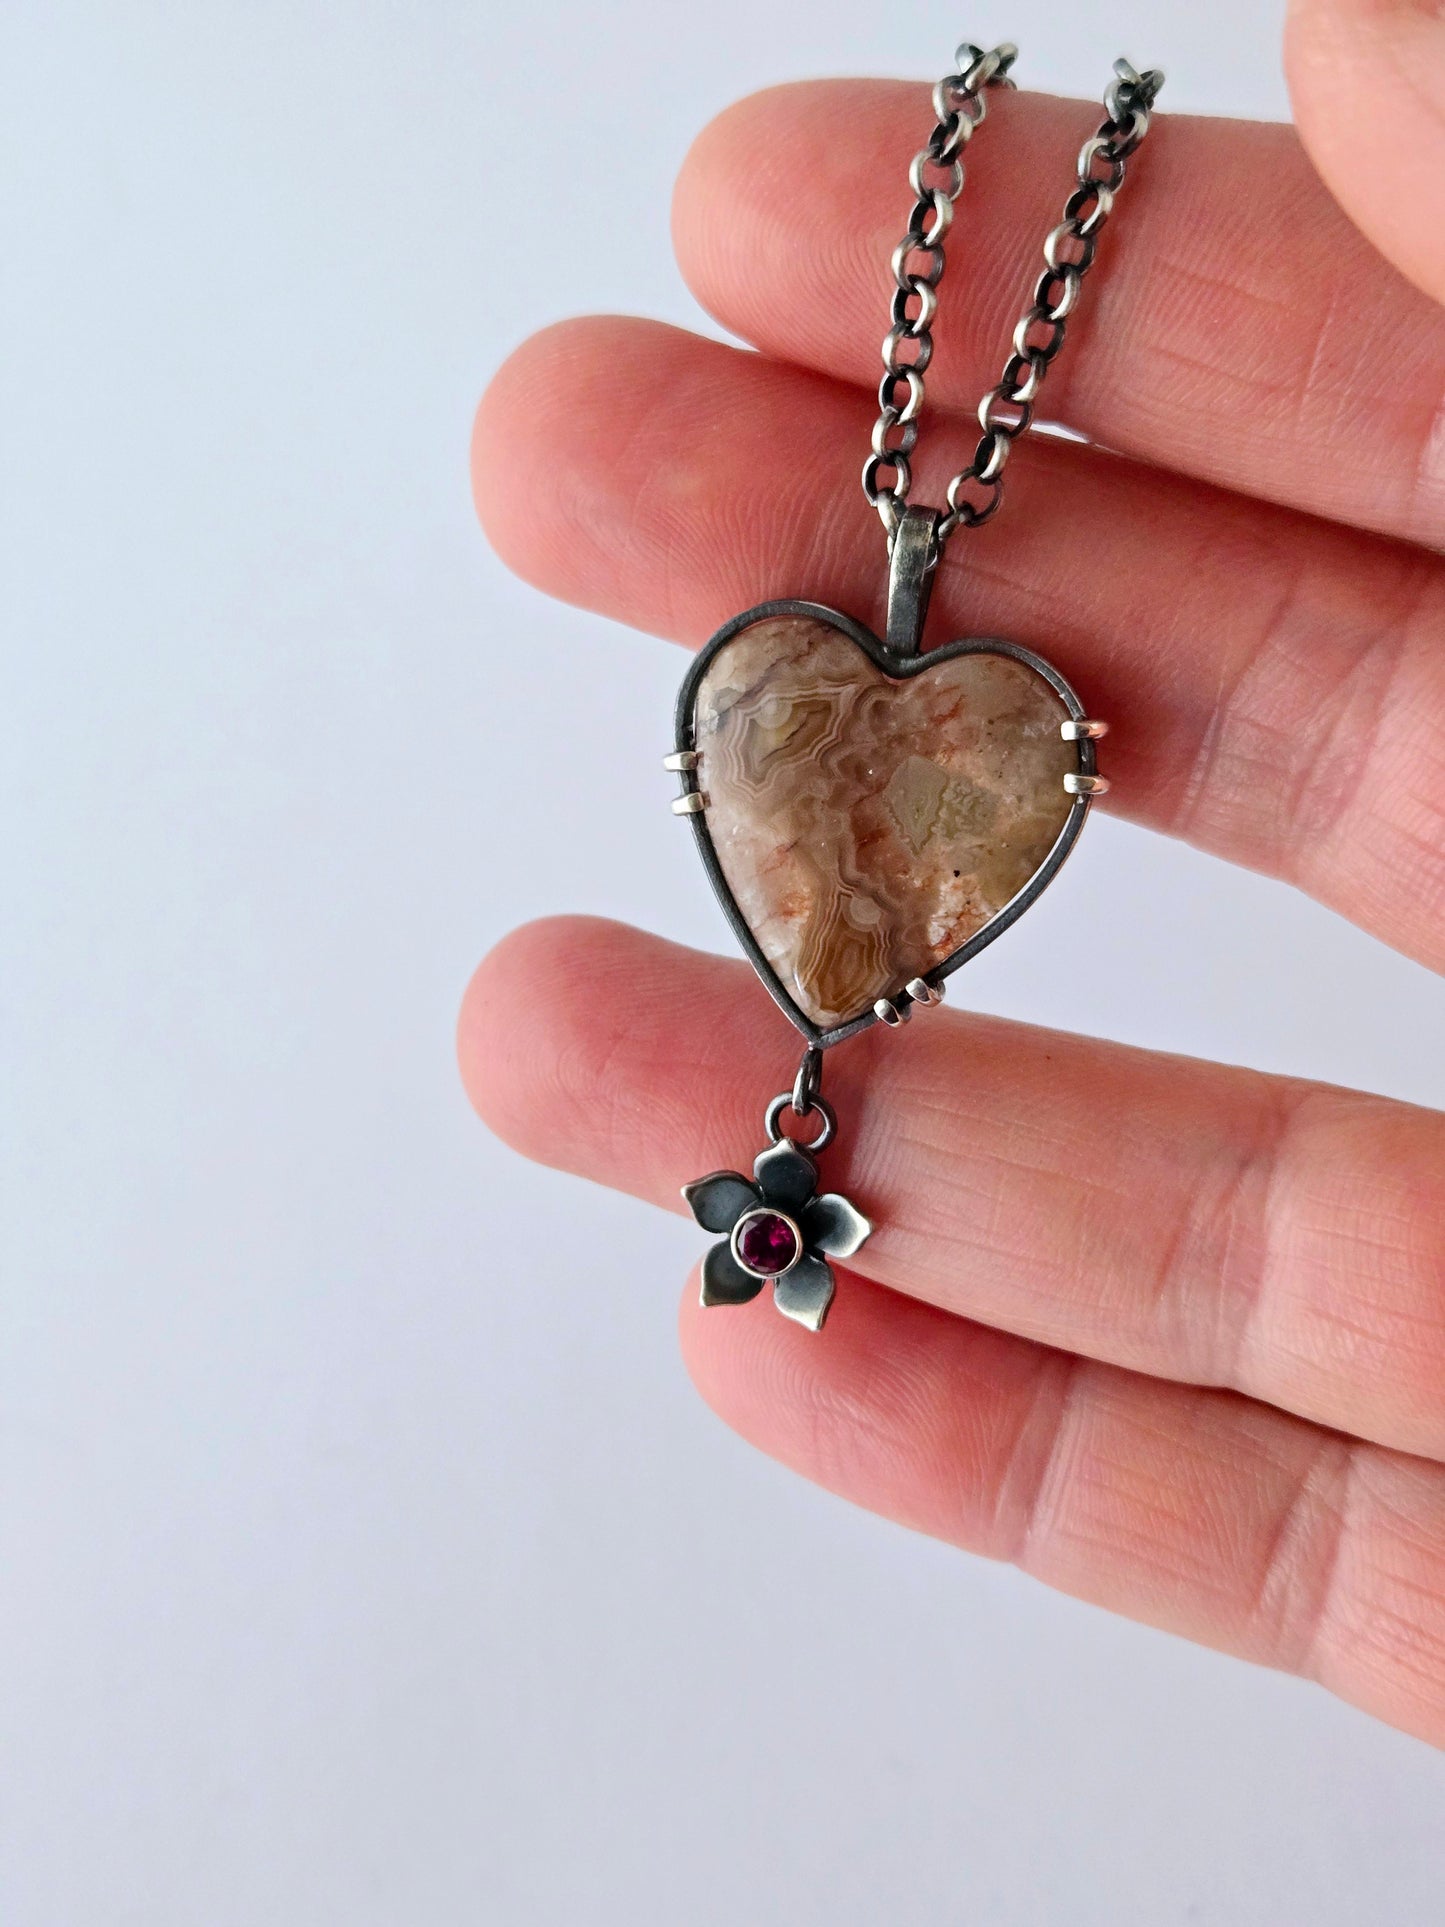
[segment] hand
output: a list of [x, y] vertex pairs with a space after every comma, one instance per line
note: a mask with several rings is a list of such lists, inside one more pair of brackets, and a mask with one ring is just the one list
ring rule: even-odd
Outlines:
[[[703, 1313], [687, 1291], [681, 1341], [699, 1389], [750, 1440], [847, 1497], [1124, 1613], [1317, 1680], [1388, 1721], [1445, 1742], [1445, 1127], [1437, 1114], [1377, 1098], [943, 1011], [899, 1035], [870, 1033], [829, 1060], [830, 1089], [850, 1123], [828, 1173], [877, 1223], [820, 1340], [758, 1305]], [[1044, 650], [1112, 719], [1113, 801], [1140, 821], [1298, 885], [1436, 969], [1445, 957], [1445, 314], [1445, 20], [1404, 0], [1316, 0], [1293, 23], [1299, 120], [1356, 219], [1417, 286], [1387, 264], [1328, 195], [1289, 128], [1161, 115], [1132, 174], [1046, 401], [1101, 446], [1026, 439], [1010, 464], [1008, 512], [952, 546], [935, 590], [936, 633], [1006, 635]], [[483, 524], [505, 560], [549, 592], [690, 644], [765, 596], [800, 593], [878, 619], [883, 545], [857, 490], [906, 166], [932, 119], [926, 89], [881, 81], [780, 87], [733, 107], [700, 136], [676, 189], [676, 249], [696, 293], [757, 355], [634, 319], [571, 321], [528, 342], [495, 378], [477, 420], [474, 484]], [[479, 1111], [521, 1150], [679, 1209], [682, 1182], [748, 1151], [790, 1045], [750, 971], [607, 923], [519, 931], [480, 968], [461, 1018], [462, 1069]], [[998, 97], [970, 159], [928, 386], [937, 460], [964, 448], [1095, 108], [1025, 95]], [[914, 499], [938, 500], [940, 474], [924, 470]], [[1119, 623], [1120, 584], [1149, 583]]]

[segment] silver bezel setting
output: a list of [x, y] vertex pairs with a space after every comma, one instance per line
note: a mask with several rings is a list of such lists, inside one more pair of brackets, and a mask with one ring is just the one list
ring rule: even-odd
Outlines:
[[[735, 1225], [729, 1237], [730, 1250], [739, 1267], [753, 1277], [768, 1282], [774, 1282], [793, 1270], [805, 1253], [806, 1245], [800, 1225], [790, 1214], [764, 1203], [743, 1213]], [[740, 1235], [746, 1225], [759, 1217], [766, 1217], [781, 1221], [789, 1227], [794, 1239], [794, 1254], [787, 1265], [777, 1271], [763, 1272], [748, 1264], [742, 1255], [739, 1246]]]
[[[672, 808], [688, 815], [709, 882], [740, 945], [775, 1002], [812, 1047], [822, 1050], [881, 1021], [876, 1004], [842, 1025], [820, 1028], [801, 1010], [778, 977], [741, 914], [724, 875], [708, 827], [694, 717], [697, 690], [715, 655], [739, 633], [758, 622], [786, 616], [822, 621], [852, 641], [884, 675], [901, 682], [946, 662], [967, 655], [996, 655], [1019, 662], [1041, 676], [1064, 702], [1070, 723], [1082, 724], [1092, 720], [1072, 686], [1050, 662], [1025, 647], [995, 637], [962, 640], [908, 655], [889, 648], [866, 626], [827, 606], [805, 600], [779, 598], [748, 609], [726, 622], [699, 652], [682, 683], [675, 710], [675, 751], [668, 761], [679, 773], [682, 788]], [[1047, 857], [1022, 890], [954, 953], [918, 980], [936, 991], [947, 977], [1003, 934], [1037, 899], [1058, 873], [1074, 845], [1087, 815], [1097, 773], [1093, 738], [1081, 732], [1074, 742], [1077, 758], [1072, 806]], [[902, 986], [891, 997], [879, 1000], [905, 1013], [914, 1001]]]

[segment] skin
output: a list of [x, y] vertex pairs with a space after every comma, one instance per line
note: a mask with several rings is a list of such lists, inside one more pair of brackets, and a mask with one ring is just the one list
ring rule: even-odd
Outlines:
[[[703, 1314], [690, 1285], [680, 1315], [684, 1358], [703, 1396], [747, 1438], [834, 1492], [1122, 1613], [1301, 1675], [1437, 1745], [1445, 1742], [1445, 1119], [1402, 1103], [945, 1011], [902, 1035], [868, 1033], [829, 1064], [832, 1093], [851, 1124], [827, 1175], [876, 1221], [819, 1340], [756, 1303]], [[1102, 445], [1024, 440], [1010, 464], [1008, 512], [948, 551], [934, 592], [940, 633], [1003, 633], [1044, 651], [1111, 716], [1112, 803], [1139, 821], [1302, 887], [1437, 971], [1445, 966], [1445, 9], [1408, 0], [1309, 0], [1292, 11], [1287, 52], [1299, 129], [1161, 115], [1047, 388], [1047, 409]], [[774, 89], [733, 106], [698, 137], [675, 191], [676, 253], [700, 301], [755, 353], [631, 318], [573, 320], [527, 341], [494, 378], [477, 415], [472, 474], [483, 527], [506, 562], [548, 592], [694, 647], [730, 614], [774, 594], [805, 594], [879, 622], [883, 567], [860, 510], [854, 454], [871, 420], [885, 266], [900, 224], [899, 184], [932, 114], [924, 87], [833, 81]], [[460, 1017], [461, 1070], [481, 1116], [521, 1151], [677, 1209], [680, 1183], [746, 1152], [790, 1041], [747, 969], [606, 922], [564, 919], [515, 932], [479, 967]], [[1098, 108], [1023, 94], [998, 97], [970, 159], [938, 321], [914, 500], [939, 500], [946, 456], [972, 444], [971, 412], [1007, 341], [1068, 164]], [[790, 513], [762, 486], [783, 424], [789, 448]], [[587, 970], [557, 964], [583, 945]]]

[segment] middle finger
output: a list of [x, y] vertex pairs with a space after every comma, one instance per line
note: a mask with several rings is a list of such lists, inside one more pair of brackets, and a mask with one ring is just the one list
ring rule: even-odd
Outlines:
[[[1421, 961], [1445, 966], [1445, 563], [1421, 550], [1368, 537], [1084, 448], [1027, 440], [1011, 460], [1009, 511], [947, 547], [934, 594], [936, 633], [1012, 636], [1057, 662], [1114, 730], [1106, 745], [1113, 807], [1234, 861], [1290, 879]], [[560, 325], [529, 341], [496, 377], [480, 411], [473, 467], [480, 513], [503, 559], [552, 594], [685, 641], [699, 640], [731, 614], [770, 597], [792, 595], [829, 602], [862, 619], [880, 618], [886, 559], [882, 527], [864, 504], [847, 451], [863, 439], [858, 390], [652, 322], [596, 318]], [[938, 499], [921, 473], [920, 499]]]

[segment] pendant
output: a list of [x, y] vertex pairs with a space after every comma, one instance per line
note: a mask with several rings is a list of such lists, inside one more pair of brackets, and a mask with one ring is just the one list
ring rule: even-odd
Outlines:
[[[1096, 771], [1094, 741], [1103, 734], [1062, 674], [1036, 653], [1003, 639], [967, 639], [919, 652], [936, 553], [936, 513], [909, 507], [893, 541], [886, 637], [824, 605], [791, 599], [766, 602], [727, 621], [695, 659], [677, 699], [675, 750], [666, 763], [682, 777], [673, 811], [689, 818], [712, 887], [746, 955], [808, 1047], [796, 1087], [768, 1107], [770, 1143], [756, 1164], [757, 1197], [747, 1202], [737, 1173], [712, 1174], [684, 1192], [700, 1223], [731, 1237], [704, 1264], [703, 1303], [742, 1302], [774, 1275], [780, 1309], [806, 1297], [820, 1326], [833, 1288], [804, 1290], [828, 1256], [852, 1255], [869, 1229], [855, 1211], [842, 1249], [838, 1199], [788, 1205], [802, 1196], [803, 1166], [780, 1157], [784, 1147], [807, 1165], [833, 1132], [819, 1086], [821, 1052], [878, 1021], [895, 1027], [942, 999], [944, 980], [1011, 926], [1056, 876], [1078, 837], [1092, 797], [1108, 786]], [[823, 1135], [806, 1150], [778, 1136], [778, 1120], [790, 1102], [796, 1115], [823, 1114]], [[770, 1177], [789, 1164], [786, 1198]], [[789, 1259], [782, 1271], [767, 1270], [779, 1252]], [[762, 1228], [769, 1212], [785, 1229]]]
[[786, 1094], [769, 1108], [770, 1146], [755, 1159], [753, 1182], [732, 1171], [715, 1172], [684, 1187], [683, 1195], [701, 1227], [724, 1236], [704, 1255], [701, 1298], [703, 1306], [747, 1303], [771, 1283], [777, 1309], [809, 1330], [821, 1329], [836, 1288], [828, 1257], [852, 1257], [871, 1232], [869, 1223], [841, 1194], [817, 1193], [818, 1171], [812, 1154], [832, 1137], [834, 1124], [829, 1110], [816, 1142], [807, 1150], [779, 1133], [778, 1115], [794, 1094]]
[[[1000, 509], [1010, 450], [1032, 424], [1040, 386], [1060, 349], [1131, 158], [1147, 134], [1163, 74], [1116, 61], [1101, 127], [1082, 148], [1062, 220], [1044, 242], [1044, 272], [1016, 329], [1002, 377], [979, 405], [980, 442], [946, 487], [947, 513], [908, 502], [947, 234], [965, 177], [962, 152], [986, 116], [990, 91], [1009, 87], [1017, 48], [1007, 43], [986, 51], [966, 41], [933, 94], [936, 124], [908, 170], [914, 204], [891, 263], [894, 284], [878, 408], [861, 486], [889, 534], [886, 636], [823, 604], [789, 599], [766, 602], [731, 619], [709, 640], [683, 681], [668, 767], [683, 779], [672, 810], [690, 820], [708, 877], [744, 952], [806, 1044], [795, 1085], [770, 1103], [754, 1179], [717, 1171], [683, 1192], [703, 1228], [726, 1235], [703, 1262], [703, 1305], [747, 1302], [771, 1279], [778, 1309], [817, 1331], [834, 1296], [829, 1257], [849, 1257], [870, 1233], [867, 1221], [836, 1194], [817, 1194], [814, 1155], [834, 1136], [836, 1118], [820, 1092], [824, 1051], [876, 1022], [896, 1027], [943, 998], [945, 979], [1010, 927], [1059, 873], [1105, 780], [1096, 771], [1094, 741], [1107, 732], [1050, 662], [1003, 639], [963, 639], [921, 654], [922, 631], [942, 543], [959, 528], [978, 529]], [[806, 1146], [780, 1128], [788, 1108], [800, 1122], [821, 1116], [821, 1128]]]

